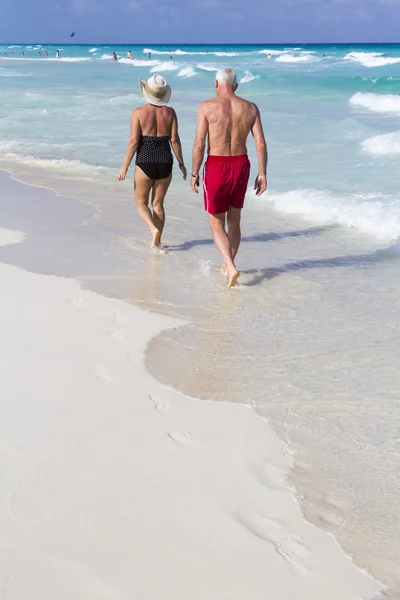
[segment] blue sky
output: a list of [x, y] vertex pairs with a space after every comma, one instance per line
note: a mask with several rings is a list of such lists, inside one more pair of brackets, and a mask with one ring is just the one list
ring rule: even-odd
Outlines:
[[400, 41], [400, 0], [168, 0], [0, 0], [0, 42], [20, 42], [65, 43], [69, 41], [69, 32], [76, 31], [76, 43], [207, 43], [233, 43], [326, 42], [375, 42]]

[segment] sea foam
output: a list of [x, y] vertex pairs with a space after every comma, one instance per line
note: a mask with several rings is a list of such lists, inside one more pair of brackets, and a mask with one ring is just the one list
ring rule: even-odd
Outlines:
[[308, 53], [301, 54], [297, 56], [289, 53], [278, 56], [275, 60], [277, 61], [275, 62], [293, 63], [298, 63], [315, 62], [319, 60], [318, 58]]
[[246, 70], [245, 69], [243, 77], [240, 79], [239, 83], [243, 84], [254, 80], [259, 79], [259, 75], [256, 75], [251, 72], [252, 71]]
[[350, 98], [350, 103], [354, 105], [366, 108], [374, 112], [385, 113], [400, 113], [400, 96], [388, 94], [362, 93], [358, 92]]
[[400, 154], [400, 131], [398, 131], [389, 133], [375, 136], [368, 138], [361, 143], [361, 149], [366, 152], [376, 155], [391, 155]]
[[282, 193], [269, 193], [265, 200], [272, 203], [277, 210], [286, 214], [299, 214], [312, 221], [324, 224], [338, 224], [349, 227], [353, 227], [363, 232], [373, 235], [379, 239], [398, 239], [400, 235], [400, 208], [397, 198], [381, 194], [337, 194], [317, 189], [297, 189]]
[[196, 76], [197, 74], [195, 70], [192, 66], [187, 66], [189, 67], [185, 67], [179, 71], [178, 76], [186, 78], [190, 78]]
[[356, 63], [358, 63], [366, 67], [376, 67], [390, 65], [395, 64], [400, 62], [400, 57], [384, 57], [383, 53], [371, 52], [351, 52], [343, 57], [343, 60], [347, 60]]

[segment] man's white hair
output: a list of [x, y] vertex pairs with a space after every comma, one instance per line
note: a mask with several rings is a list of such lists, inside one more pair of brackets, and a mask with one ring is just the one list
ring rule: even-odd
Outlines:
[[237, 85], [237, 79], [236, 74], [234, 70], [230, 68], [224, 68], [217, 71], [215, 79], [221, 84], [225, 83], [228, 84], [233, 87]]

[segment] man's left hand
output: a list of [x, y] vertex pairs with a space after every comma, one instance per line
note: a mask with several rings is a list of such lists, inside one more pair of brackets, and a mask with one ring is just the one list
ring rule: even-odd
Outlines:
[[199, 174], [196, 177], [192, 175], [191, 177], [191, 181], [190, 182], [192, 190], [197, 194], [199, 193], [198, 188], [200, 184]]

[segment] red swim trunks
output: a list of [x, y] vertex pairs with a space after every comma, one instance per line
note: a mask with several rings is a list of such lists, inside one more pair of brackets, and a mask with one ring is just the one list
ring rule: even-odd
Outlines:
[[216, 156], [210, 155], [205, 163], [203, 175], [204, 200], [205, 210], [214, 215], [227, 212], [231, 206], [238, 209], [243, 208], [244, 200], [247, 188], [250, 172], [250, 163], [247, 155], [231, 156]]

